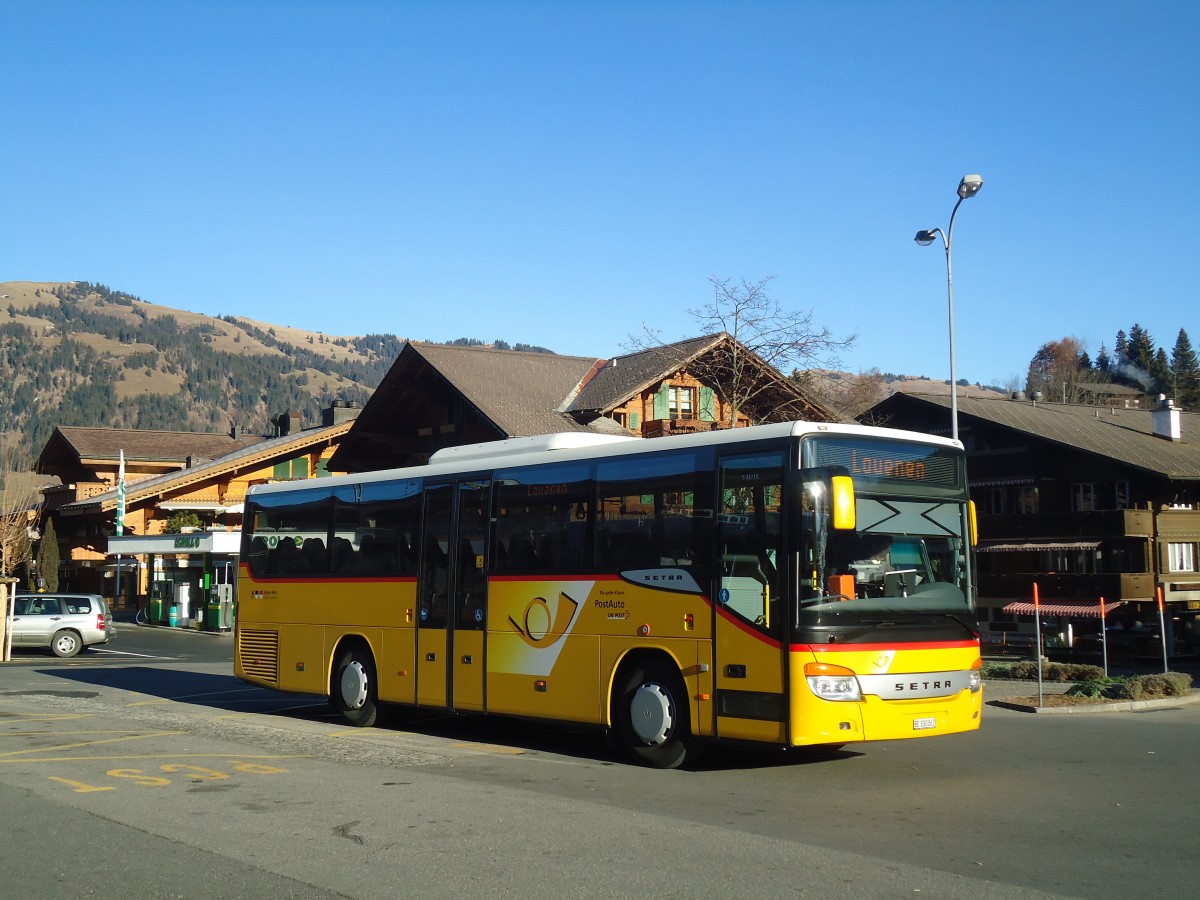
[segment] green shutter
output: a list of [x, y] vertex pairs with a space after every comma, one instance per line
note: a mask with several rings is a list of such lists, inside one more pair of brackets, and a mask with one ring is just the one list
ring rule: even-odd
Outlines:
[[307, 479], [309, 476], [309, 459], [305, 456], [293, 460], [292, 465], [292, 477], [298, 479]]
[[716, 421], [715, 410], [715, 396], [713, 388], [703, 386], [700, 388], [699, 413], [700, 420], [709, 422]]
[[316, 471], [316, 477], [329, 477], [330, 473], [328, 467], [328, 458], [322, 458], [318, 460]]
[[657, 420], [664, 420], [669, 418], [669, 386], [665, 381], [654, 397], [654, 418]]
[[631, 412], [629, 415], [629, 430], [636, 432], [640, 430], [640, 416], [638, 412]]
[[291, 475], [291, 466], [289, 461], [285, 461], [274, 464], [273, 474], [276, 479], [288, 479]]

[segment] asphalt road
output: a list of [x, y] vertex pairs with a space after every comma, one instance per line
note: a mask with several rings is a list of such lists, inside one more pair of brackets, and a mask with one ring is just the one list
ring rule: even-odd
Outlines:
[[71, 661], [25, 652], [0, 669], [0, 805], [5, 823], [0, 851], [0, 891], [11, 897], [531, 897], [587, 896], [872, 898], [1179, 897], [1195, 894], [1196, 868], [1192, 838], [1200, 821], [1200, 776], [1196, 770], [1200, 705], [1118, 714], [1035, 715], [990, 707], [979, 733], [877, 744], [829, 755], [716, 749], [689, 771], [662, 772], [626, 765], [595, 733], [499, 719], [390, 715], [381, 729], [349, 730], [328, 714], [323, 700], [262, 692], [232, 679], [230, 637], [124, 627], [107, 652], [91, 651]]

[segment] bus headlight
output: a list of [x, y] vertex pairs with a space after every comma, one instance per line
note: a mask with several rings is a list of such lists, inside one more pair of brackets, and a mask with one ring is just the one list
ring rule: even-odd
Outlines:
[[969, 680], [969, 687], [972, 693], [976, 693], [980, 691], [982, 686], [981, 668], [983, 660], [979, 660], [973, 667], [970, 673]]
[[822, 699], [832, 701], [862, 701], [862, 694], [858, 681], [852, 670], [839, 666], [821, 663], [807, 663], [805, 667], [805, 675], [810, 689], [814, 695]]

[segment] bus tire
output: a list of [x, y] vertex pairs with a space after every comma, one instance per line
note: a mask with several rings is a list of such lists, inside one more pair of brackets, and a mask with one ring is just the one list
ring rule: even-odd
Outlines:
[[378, 714], [376, 671], [372, 656], [365, 648], [351, 644], [340, 651], [333, 671], [330, 696], [332, 706], [348, 724], [357, 727], [369, 727], [375, 724]]
[[686, 691], [682, 679], [672, 667], [656, 660], [633, 665], [622, 673], [615, 699], [613, 715], [613, 733], [616, 743], [640, 762], [651, 767], [665, 769], [677, 768], [695, 754], [696, 745], [692, 737]]

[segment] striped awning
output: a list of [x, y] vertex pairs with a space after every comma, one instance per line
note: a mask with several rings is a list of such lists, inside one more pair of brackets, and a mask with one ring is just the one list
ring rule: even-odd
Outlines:
[[[1035, 608], [1035, 604], [1031, 602], [1016, 602], [1010, 603], [1003, 607], [1003, 612], [1020, 615], [1035, 615], [1035, 609], [1043, 616], [1073, 618], [1101, 618], [1100, 602], [1091, 603], [1076, 603], [1072, 604], [1058, 603], [1041, 603]], [[1107, 615], [1122, 605], [1123, 600], [1104, 604], [1104, 615]]]
[[1050, 540], [1035, 540], [1037, 541], [1007, 542], [981, 544], [976, 551], [981, 553], [996, 552], [1014, 552], [1027, 551], [1031, 552], [1049, 550], [1053, 551], [1064, 550], [1096, 550], [1100, 545], [1101, 541], [1072, 541]]

